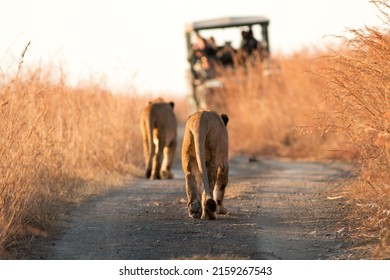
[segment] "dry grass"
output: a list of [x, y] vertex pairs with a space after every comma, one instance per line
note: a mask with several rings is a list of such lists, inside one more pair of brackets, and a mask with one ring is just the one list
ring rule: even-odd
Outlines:
[[61, 213], [61, 206], [66, 201], [79, 201], [86, 195], [97, 191], [97, 185], [113, 185], [130, 174], [136, 174], [142, 161], [140, 133], [138, 123], [139, 111], [144, 103], [142, 99], [113, 95], [93, 84], [82, 88], [71, 88], [66, 86], [62, 79], [56, 80], [45, 74], [43, 68], [28, 72], [22, 70], [22, 62], [27, 46], [21, 57], [18, 73], [13, 77], [4, 77], [0, 89], [0, 155], [1, 159], [0, 172], [0, 257], [8, 257], [7, 252], [24, 237], [32, 234], [45, 236], [53, 223]]
[[261, 63], [223, 72], [225, 89], [214, 96], [214, 107], [219, 111], [226, 111], [230, 118], [229, 126], [230, 148], [232, 154], [313, 159], [332, 159], [355, 160], [361, 175], [351, 190], [357, 209], [354, 218], [358, 220], [360, 230], [355, 237], [362, 236], [375, 237], [379, 242], [373, 258], [390, 258], [389, 218], [390, 214], [390, 91], [390, 35], [389, 31], [390, 19], [390, 7], [385, 1], [375, 1], [384, 21], [386, 29], [366, 28], [362, 30], [350, 30], [350, 37], [339, 50], [329, 54], [303, 51], [288, 57], [284, 56], [276, 56], [268, 67]]
[[[374, 258], [389, 258], [390, 175], [390, 115], [389, 96], [390, 62], [389, 6], [384, 2], [374, 2], [382, 13], [387, 30], [368, 28], [361, 30], [351, 30], [352, 38], [346, 39], [342, 50], [329, 54], [322, 54], [305, 51], [286, 57], [277, 55], [265, 72], [261, 63], [254, 64], [225, 73], [225, 86], [222, 99], [217, 100], [218, 111], [222, 110], [230, 114], [229, 131], [231, 155], [238, 154], [314, 159], [354, 159], [358, 164], [361, 176], [353, 186], [354, 201], [357, 206], [354, 219], [360, 225], [355, 238], [376, 238], [378, 246], [372, 250]], [[31, 234], [44, 236], [61, 213], [63, 202], [79, 200], [87, 194], [96, 191], [96, 185], [113, 185], [129, 174], [138, 174], [138, 168], [142, 166], [141, 139], [138, 124], [139, 113], [145, 104], [145, 98], [127, 97], [113, 94], [92, 83], [84, 87], [72, 88], [65, 86], [63, 74], [59, 74], [60, 79], [55, 79], [41, 68], [28, 72], [21, 67], [27, 46], [21, 57], [17, 74], [12, 77], [3, 77], [0, 86], [0, 257], [9, 257], [8, 252], [21, 238]], [[178, 118], [184, 122], [188, 114], [185, 105], [175, 100]], [[247, 191], [244, 184], [232, 197]]]
[[347, 158], [351, 156], [342, 149], [344, 138], [336, 137], [332, 131], [326, 131], [312, 128], [318, 126], [318, 111], [325, 111], [329, 109], [322, 101], [326, 87], [326, 82], [313, 72], [322, 66], [323, 62], [317, 59], [318, 55], [313, 55], [306, 50], [288, 57], [280, 56], [275, 58], [267, 70], [263, 69], [263, 64], [259, 63], [238, 69], [233, 73], [228, 71], [224, 76], [225, 80], [223, 94], [226, 102], [217, 109], [227, 111], [231, 121], [229, 125], [230, 146], [232, 154], [249, 154], [253, 156], [273, 156], [295, 158]]
[[360, 175], [359, 182], [354, 185], [354, 191], [358, 207], [356, 217], [361, 221], [362, 225], [360, 232], [362, 236], [369, 236], [377, 238], [379, 242], [373, 257], [380, 258], [390, 258], [390, 252], [390, 161], [390, 45], [390, 5], [383, 1], [373, 1], [382, 15], [385, 26], [383, 30], [367, 27], [362, 30], [351, 30], [352, 38], [345, 40], [346, 51], [333, 54], [325, 59], [329, 65], [322, 70], [329, 83], [330, 90], [326, 92], [326, 99], [334, 109], [331, 113], [326, 114], [327, 118], [332, 121], [347, 140], [349, 147], [356, 152], [354, 158], [360, 169]]

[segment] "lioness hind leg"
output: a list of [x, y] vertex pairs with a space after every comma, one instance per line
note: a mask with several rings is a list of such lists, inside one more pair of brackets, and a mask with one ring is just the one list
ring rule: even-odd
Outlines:
[[157, 138], [156, 137], [153, 141], [155, 142], [155, 152], [153, 160], [152, 171], [150, 179], [161, 179], [160, 172], [163, 159], [163, 150], [164, 144], [162, 140]]
[[177, 142], [176, 137], [172, 142], [168, 149], [167, 159], [168, 157], [167, 166], [167, 170], [169, 175], [169, 179], [173, 178], [173, 174], [171, 173], [171, 169], [173, 164], [174, 158], [176, 152]]
[[215, 212], [217, 208], [217, 206], [215, 202], [212, 198], [207, 198], [206, 194], [207, 193], [203, 192], [202, 197], [202, 214], [201, 219], [205, 219], [212, 220], [216, 219], [216, 215]]
[[[207, 178], [210, 191], [209, 195], [206, 190], [207, 189], [205, 186], [205, 190], [202, 195], [202, 219], [207, 219], [211, 220], [216, 219], [216, 216], [215, 211], [217, 210], [217, 206], [215, 201], [214, 200], [211, 196], [213, 195], [214, 185], [216, 181], [217, 175], [217, 165], [214, 161], [210, 161], [206, 163], [207, 173]], [[211, 156], [212, 158], [216, 156], [212, 152]]]
[[187, 202], [188, 212], [190, 217], [195, 219], [199, 219], [200, 218], [202, 214], [202, 210], [200, 198], [198, 191], [196, 179], [195, 175], [190, 171], [189, 170], [185, 177], [186, 181]]
[[174, 140], [169, 146], [165, 147], [164, 148], [164, 158], [161, 169], [161, 177], [164, 179], [173, 179], [174, 177], [171, 171], [171, 168], [173, 164], [174, 155], [176, 150], [176, 140]]
[[170, 148], [166, 147], [164, 149], [164, 158], [162, 163], [160, 175], [162, 179], [173, 179], [173, 174], [172, 174], [168, 165], [168, 160], [167, 155], [168, 151], [166, 151]]
[[143, 152], [145, 167], [145, 176], [148, 180], [149, 179], [151, 175], [152, 166], [151, 151], [151, 144], [148, 129], [146, 124], [146, 120], [142, 117], [141, 124], [141, 128], [143, 143]]
[[148, 159], [146, 161], [146, 167], [145, 176], [147, 179], [151, 179], [153, 166], [153, 163], [155, 155], [155, 148], [154, 144], [152, 144], [150, 150], [150, 154], [149, 152]]
[[145, 172], [145, 177], [148, 179], [150, 179], [152, 171], [151, 168], [147, 168]]
[[227, 185], [228, 181], [228, 168], [226, 164], [224, 168], [219, 168], [218, 173], [216, 185], [213, 195], [217, 205], [217, 214], [221, 214], [223, 215], [228, 213], [228, 209], [224, 206], [223, 202], [224, 198], [225, 189]]

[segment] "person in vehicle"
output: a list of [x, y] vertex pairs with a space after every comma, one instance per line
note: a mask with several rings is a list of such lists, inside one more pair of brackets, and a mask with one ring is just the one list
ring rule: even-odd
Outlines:
[[235, 52], [234, 48], [231, 46], [231, 42], [229, 41], [228, 40], [220, 51], [218, 51], [217, 56], [218, 59], [224, 67], [233, 66], [234, 66], [234, 62]]
[[198, 79], [203, 78], [200, 76], [204, 76], [203, 70], [208, 67], [207, 59], [205, 57], [205, 52], [207, 44], [207, 41], [198, 33], [196, 33], [196, 40], [194, 44], [192, 46], [192, 50], [191, 54], [189, 58], [191, 65], [191, 70], [194, 76]]
[[206, 46], [205, 52], [206, 56], [212, 59], [216, 59], [217, 51], [218, 51], [218, 47], [214, 38], [212, 36], [208, 38], [206, 42], [207, 43]]
[[256, 50], [258, 45], [258, 41], [254, 38], [253, 33], [251, 29], [248, 30], [250, 31], [243, 31], [241, 32], [242, 38], [240, 47], [242, 51], [243, 51], [248, 55], [250, 56], [254, 50]]

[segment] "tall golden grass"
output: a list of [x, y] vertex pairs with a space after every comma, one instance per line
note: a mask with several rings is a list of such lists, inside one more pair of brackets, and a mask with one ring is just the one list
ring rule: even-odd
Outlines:
[[361, 30], [350, 30], [351, 38], [344, 38], [344, 44], [347, 50], [341, 53], [336, 53], [326, 58], [328, 65], [322, 70], [329, 83], [329, 89], [326, 93], [327, 100], [334, 108], [331, 112], [326, 114], [328, 119], [332, 120], [346, 139], [350, 148], [356, 151], [354, 158], [360, 168], [359, 184], [355, 184], [355, 189], [358, 195], [360, 209], [357, 216], [363, 222], [365, 234], [369, 231], [371, 236], [378, 235], [379, 244], [373, 256], [390, 258], [390, 116], [390, 33], [389, 29], [390, 23], [390, 5], [385, 1], [372, 1], [382, 16], [384, 28], [373, 28], [367, 27]]
[[100, 183], [105, 185], [117, 183], [116, 178], [123, 178], [128, 174], [136, 174], [141, 163], [141, 141], [139, 135], [138, 118], [141, 99], [114, 95], [92, 83], [86, 87], [72, 88], [63, 83], [64, 77], [56, 80], [46, 73], [51, 72], [40, 68], [33, 71], [23, 70], [22, 63], [27, 46], [20, 59], [18, 74], [12, 77], [4, 77], [0, 90], [0, 173], [0, 256], [6, 257], [6, 253], [26, 234], [40, 234], [47, 235], [46, 231], [61, 212], [59, 201], [78, 200], [86, 193], [94, 192], [93, 186]]
[[334, 136], [330, 131], [317, 130], [311, 129], [318, 125], [318, 110], [327, 112], [328, 108], [323, 102], [326, 82], [317, 75], [312, 74], [315, 70], [322, 66], [323, 62], [316, 59], [318, 54], [314, 55], [307, 50], [293, 55], [276, 57], [265, 70], [263, 63], [250, 64], [233, 72], [223, 74], [226, 80], [223, 94], [226, 101], [222, 110], [227, 110], [232, 121], [229, 125], [231, 148], [232, 154], [240, 154], [240, 153], [265, 156], [274, 156], [296, 158], [348, 158], [343, 149], [343, 138]]
[[220, 110], [226, 110], [230, 117], [229, 131], [232, 154], [250, 154], [256, 156], [278, 156], [294, 158], [329, 159], [353, 160], [357, 164], [360, 174], [358, 181], [353, 185], [353, 194], [359, 209], [354, 219], [358, 220], [363, 235], [379, 239], [379, 245], [373, 257], [389, 257], [390, 175], [390, 97], [389, 93], [390, 71], [390, 35], [389, 31], [390, 19], [390, 9], [386, 1], [373, 1], [383, 17], [385, 28], [367, 28], [360, 30], [350, 30], [350, 38], [344, 38], [344, 43], [337, 51], [329, 52], [302, 51], [290, 56], [275, 56], [269, 64], [259, 63], [251, 63], [241, 68], [223, 72], [224, 88], [214, 105]]
[[[390, 120], [389, 97], [390, 60], [389, 7], [384, 1], [374, 2], [382, 13], [387, 29], [367, 28], [363, 30], [351, 30], [352, 38], [346, 40], [342, 48], [334, 53], [326, 53], [304, 51], [288, 56], [275, 56], [269, 65], [258, 63], [224, 73], [225, 85], [218, 106], [230, 115], [229, 132], [231, 154], [248, 154], [256, 156], [276, 156], [295, 158], [355, 160], [358, 164], [361, 176], [353, 186], [358, 212], [355, 218], [364, 234], [378, 239], [378, 246], [373, 253], [376, 258], [389, 258], [390, 175]], [[54, 221], [60, 214], [63, 201], [74, 200], [92, 191], [90, 185], [100, 183], [105, 185], [115, 183], [115, 179], [138, 173], [138, 167], [142, 166], [141, 141], [138, 123], [139, 114], [145, 103], [143, 98], [114, 95], [91, 81], [90, 85], [73, 88], [65, 84], [65, 77], [60, 74], [58, 80], [49, 74], [53, 69], [38, 69], [27, 71], [22, 64], [27, 47], [20, 59], [18, 72], [13, 77], [3, 77], [0, 86], [0, 257], [5, 257], [21, 237], [30, 234], [46, 235]], [[182, 102], [175, 100], [180, 119], [185, 120], [187, 113]]]

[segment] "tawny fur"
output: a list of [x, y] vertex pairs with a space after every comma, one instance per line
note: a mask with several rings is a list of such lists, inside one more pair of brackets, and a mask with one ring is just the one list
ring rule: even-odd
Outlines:
[[145, 164], [145, 177], [152, 179], [170, 179], [174, 177], [171, 170], [177, 143], [177, 122], [175, 114], [173, 110], [174, 104], [173, 102], [165, 102], [160, 98], [159, 98], [152, 101], [150, 101], [143, 111], [141, 117], [141, 128], [143, 140], [143, 145]]
[[[216, 214], [226, 214], [227, 210], [223, 204], [224, 193], [228, 180], [229, 165], [228, 164], [228, 135], [226, 125], [229, 119], [227, 115], [223, 114], [219, 114], [213, 111], [200, 111], [191, 115], [187, 121], [184, 136], [182, 150], [182, 165], [186, 181], [187, 203], [189, 216], [193, 218], [212, 219], [216, 219]], [[201, 189], [202, 184], [204, 189]], [[202, 197], [199, 193], [202, 192]]]

